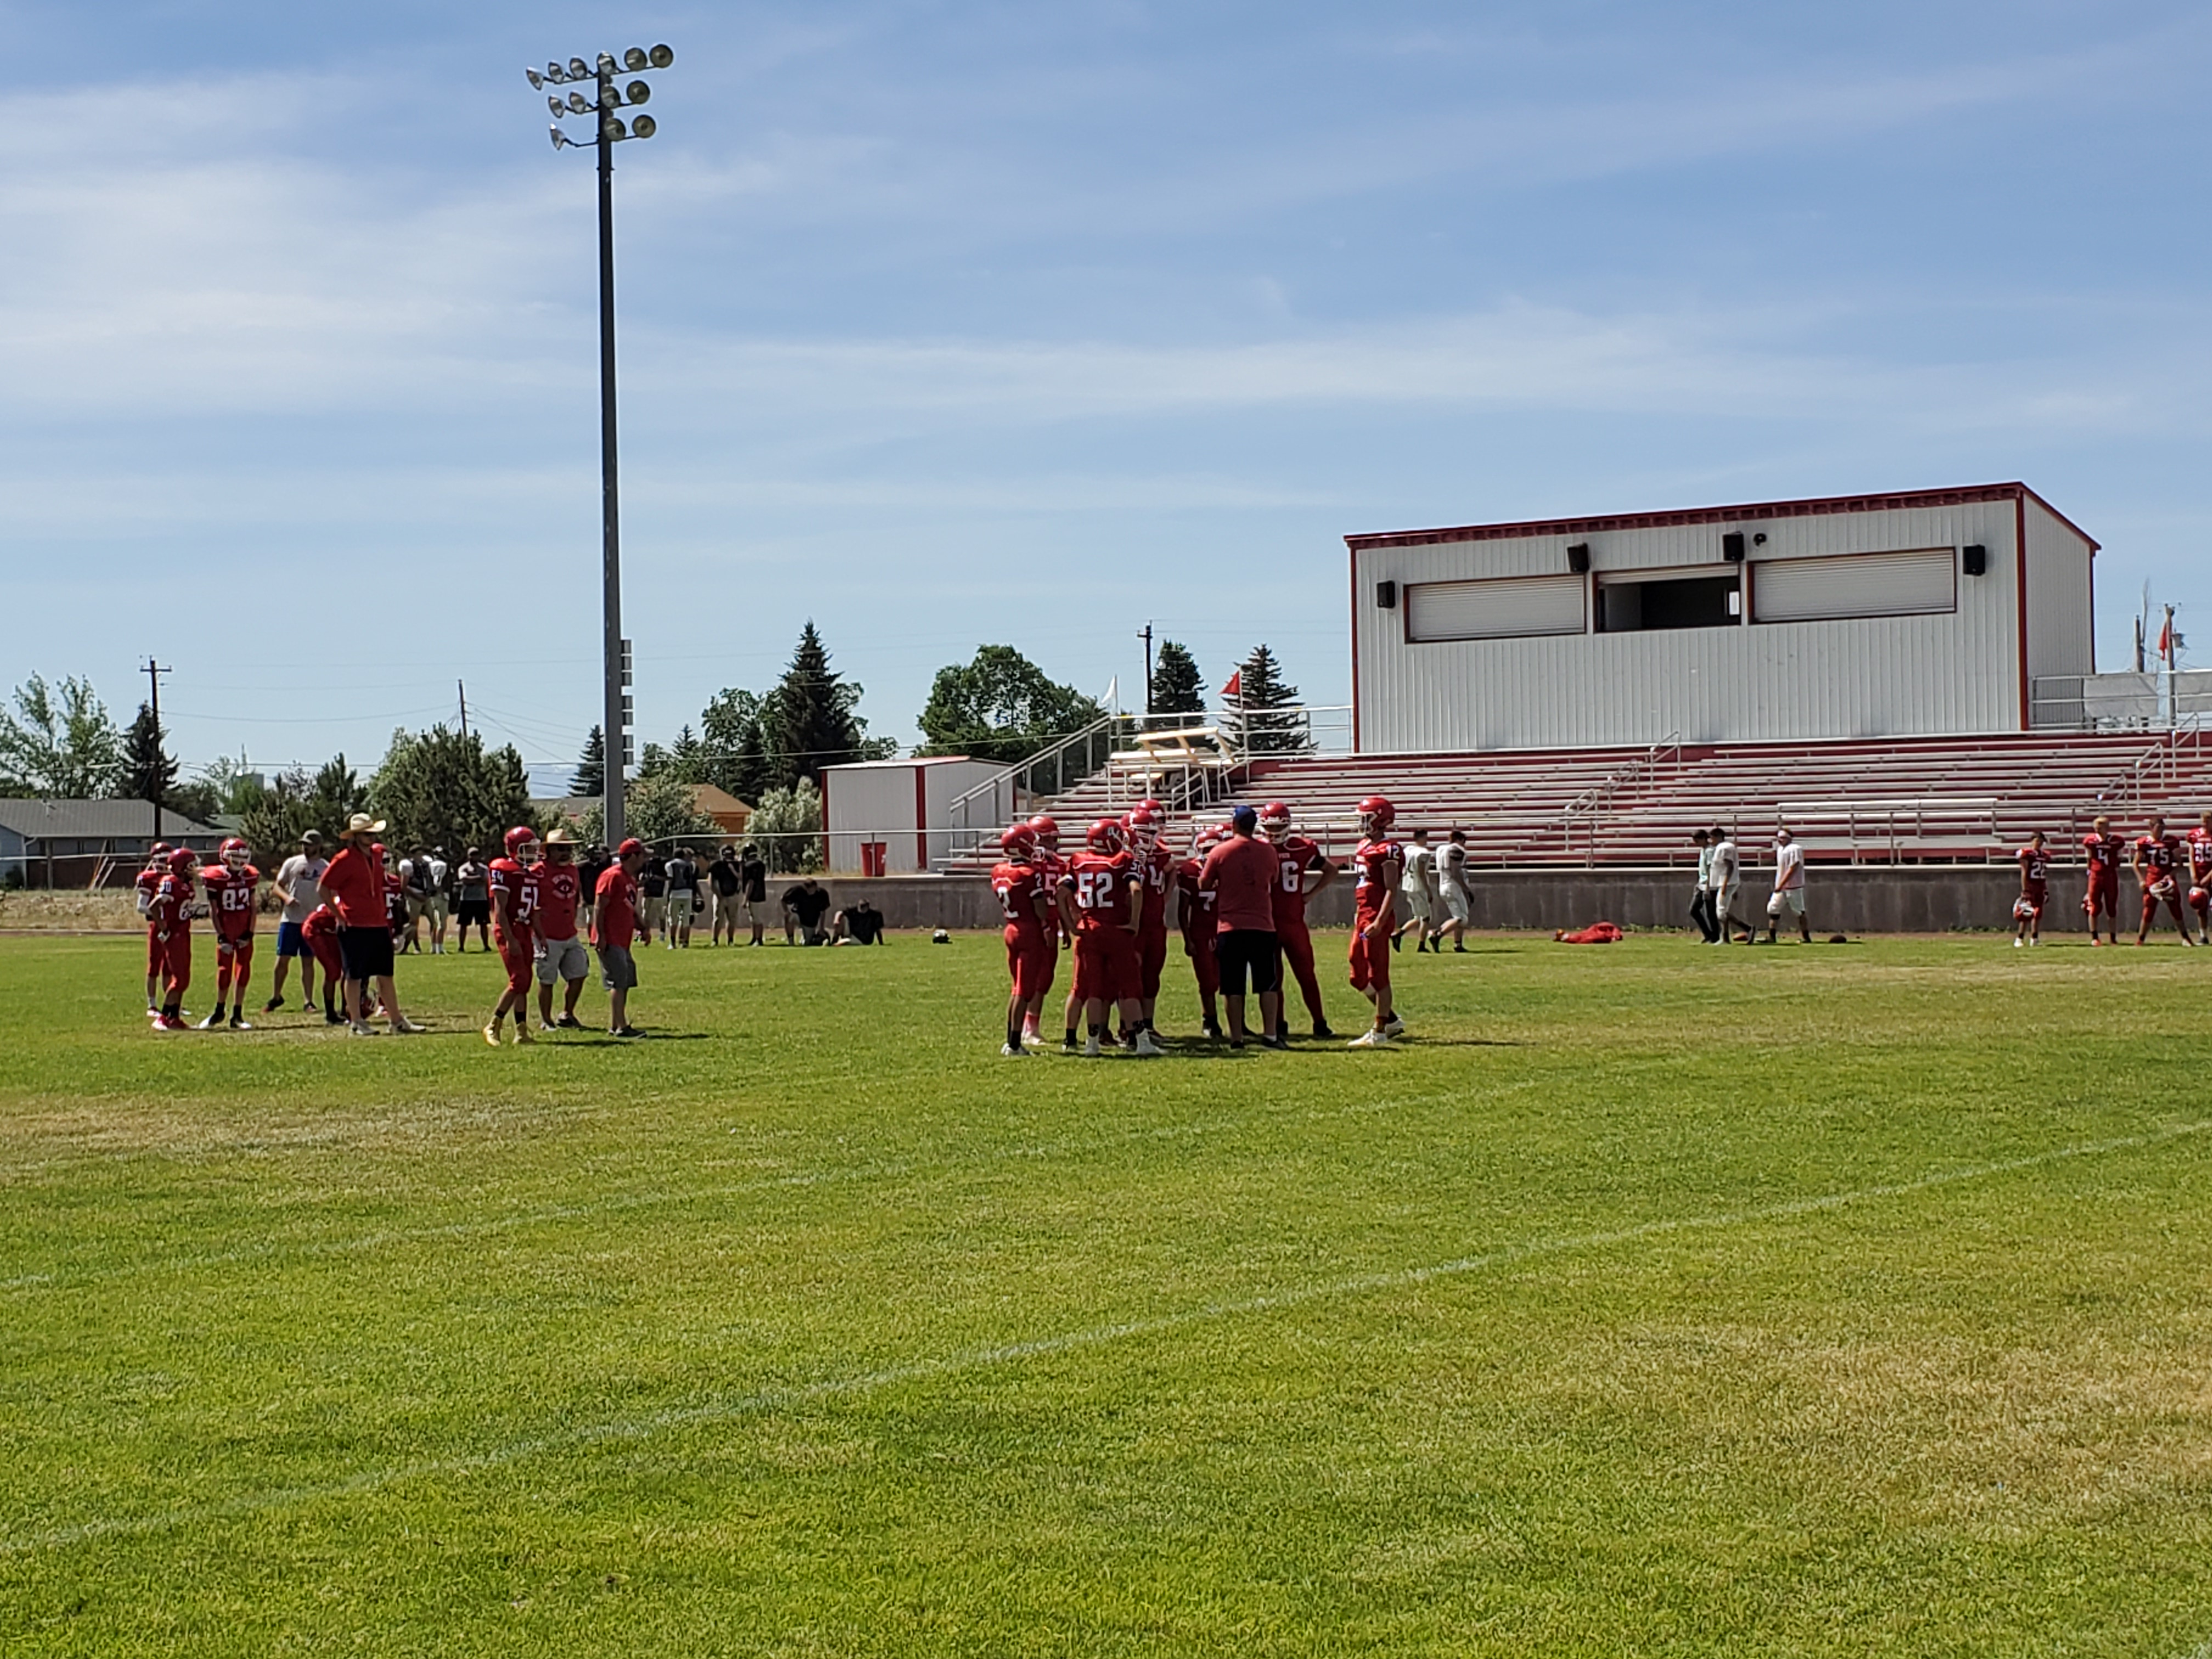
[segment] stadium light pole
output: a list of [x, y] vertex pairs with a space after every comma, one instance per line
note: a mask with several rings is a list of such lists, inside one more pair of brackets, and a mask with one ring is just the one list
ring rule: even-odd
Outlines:
[[625, 768], [632, 763], [630, 720], [630, 653], [622, 632], [619, 547], [612, 203], [612, 147], [619, 142], [652, 137], [657, 130], [655, 118], [641, 112], [627, 122], [616, 111], [647, 103], [652, 88], [641, 78], [617, 88], [618, 73], [668, 69], [675, 59], [671, 47], [628, 48], [619, 66], [611, 53], [600, 52], [592, 64], [580, 57], [525, 70], [532, 88], [591, 82], [594, 93], [548, 94], [554, 150], [583, 148], [560, 125], [569, 116], [594, 116], [598, 179], [603, 546], [603, 838], [617, 846], [624, 835], [623, 793]]

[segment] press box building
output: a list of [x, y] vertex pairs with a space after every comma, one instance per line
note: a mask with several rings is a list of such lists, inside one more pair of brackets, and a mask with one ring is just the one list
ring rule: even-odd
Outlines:
[[1727, 741], [1782, 741], [2010, 732], [2078, 720], [2079, 709], [2039, 707], [2039, 680], [2080, 698], [2079, 678], [2094, 672], [2092, 563], [2097, 544], [2022, 483], [1350, 536], [1354, 744], [1382, 753]]

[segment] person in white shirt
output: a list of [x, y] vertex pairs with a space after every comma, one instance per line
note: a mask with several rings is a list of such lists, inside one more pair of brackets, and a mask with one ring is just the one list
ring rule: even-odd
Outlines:
[[283, 905], [277, 930], [276, 957], [270, 995], [263, 1010], [265, 1013], [283, 1007], [285, 982], [292, 958], [298, 957], [304, 1004], [311, 1013], [314, 1006], [315, 956], [301, 934], [304, 923], [320, 902], [319, 884], [329, 861], [322, 854], [322, 836], [312, 828], [302, 834], [299, 852], [283, 861], [276, 877], [275, 890]]
[[1690, 905], [1690, 914], [1705, 944], [1715, 943], [1720, 935], [1712, 915], [1712, 896], [1709, 884], [1712, 855], [1712, 835], [1704, 828], [1694, 831], [1693, 842], [1698, 849], [1696, 878]]
[[1432, 939], [1438, 942], [1447, 933], [1453, 938], [1455, 952], [1465, 953], [1463, 937], [1471, 915], [1471, 894], [1467, 884], [1466, 835], [1463, 830], [1455, 828], [1437, 854], [1437, 889], [1448, 919], [1435, 930]]
[[1769, 944], [1777, 943], [1780, 920], [1785, 913], [1796, 916], [1803, 943], [1811, 944], [1812, 937], [1805, 907], [1805, 863], [1802, 850], [1796, 845], [1791, 832], [1785, 828], [1777, 830], [1775, 885], [1767, 904]]
[[1740, 853], [1728, 830], [1717, 825], [1709, 834], [1711, 845], [1707, 878], [1708, 902], [1719, 936], [1712, 942], [1724, 945], [1734, 941], [1734, 906], [1741, 884]]
[[1400, 896], [1409, 917], [1393, 936], [1393, 950], [1398, 948], [1404, 936], [1410, 932], [1417, 933], [1417, 952], [1429, 949], [1434, 932], [1432, 920], [1437, 906], [1436, 854], [1428, 843], [1426, 829], [1415, 829], [1411, 833], [1411, 842], [1406, 846]]

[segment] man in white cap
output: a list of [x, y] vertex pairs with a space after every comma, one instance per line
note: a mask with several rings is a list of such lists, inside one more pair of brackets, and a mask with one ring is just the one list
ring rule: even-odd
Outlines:
[[298, 957], [303, 1000], [309, 1013], [313, 1012], [315, 957], [303, 934], [304, 923], [318, 906], [318, 885], [329, 861], [322, 854], [322, 837], [319, 830], [307, 829], [300, 838], [300, 851], [283, 861], [276, 878], [276, 892], [283, 907], [276, 933], [276, 956], [270, 995], [262, 1012], [270, 1013], [283, 1006], [286, 979], [293, 958]]
[[[581, 873], [575, 862], [575, 841], [565, 825], [549, 832], [543, 843], [544, 859], [531, 870], [536, 899], [532, 915], [542, 1030], [582, 1029], [575, 1012], [589, 969], [589, 957], [578, 934], [578, 915], [582, 903]], [[564, 1011], [556, 1024], [552, 1012], [552, 988], [556, 981], [565, 981]]]
[[354, 1036], [374, 1036], [363, 1007], [364, 987], [373, 978], [393, 1032], [410, 1033], [422, 1030], [404, 1018], [398, 1005], [393, 977], [393, 938], [388, 917], [385, 875], [373, 841], [386, 826], [362, 812], [352, 815], [341, 838], [342, 848], [323, 872], [319, 890], [338, 916], [340, 951], [345, 972], [344, 995], [347, 1020]]

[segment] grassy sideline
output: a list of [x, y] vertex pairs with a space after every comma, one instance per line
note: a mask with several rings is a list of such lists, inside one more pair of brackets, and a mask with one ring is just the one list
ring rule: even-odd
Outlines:
[[[1399, 960], [1413, 1043], [1385, 1054], [1188, 1050], [1156, 1062], [997, 1058], [1003, 991], [995, 940], [899, 938], [883, 951], [652, 951], [633, 1013], [666, 1036], [635, 1046], [574, 1038], [494, 1054], [476, 1036], [495, 976], [483, 957], [402, 960], [407, 1006], [434, 1034], [360, 1042], [279, 1014], [254, 1033], [151, 1036], [136, 1010], [141, 946], [112, 939], [0, 939], [0, 1654], [2120, 1654], [2181, 1659], [2212, 1638], [2212, 1109], [2203, 1085], [2207, 956], [1960, 939], [1723, 951], [1645, 936], [1606, 950], [1492, 938], [1464, 957]], [[1332, 1018], [1358, 1027], [1330, 939]], [[1179, 961], [1162, 1024], [1193, 1028]]]

